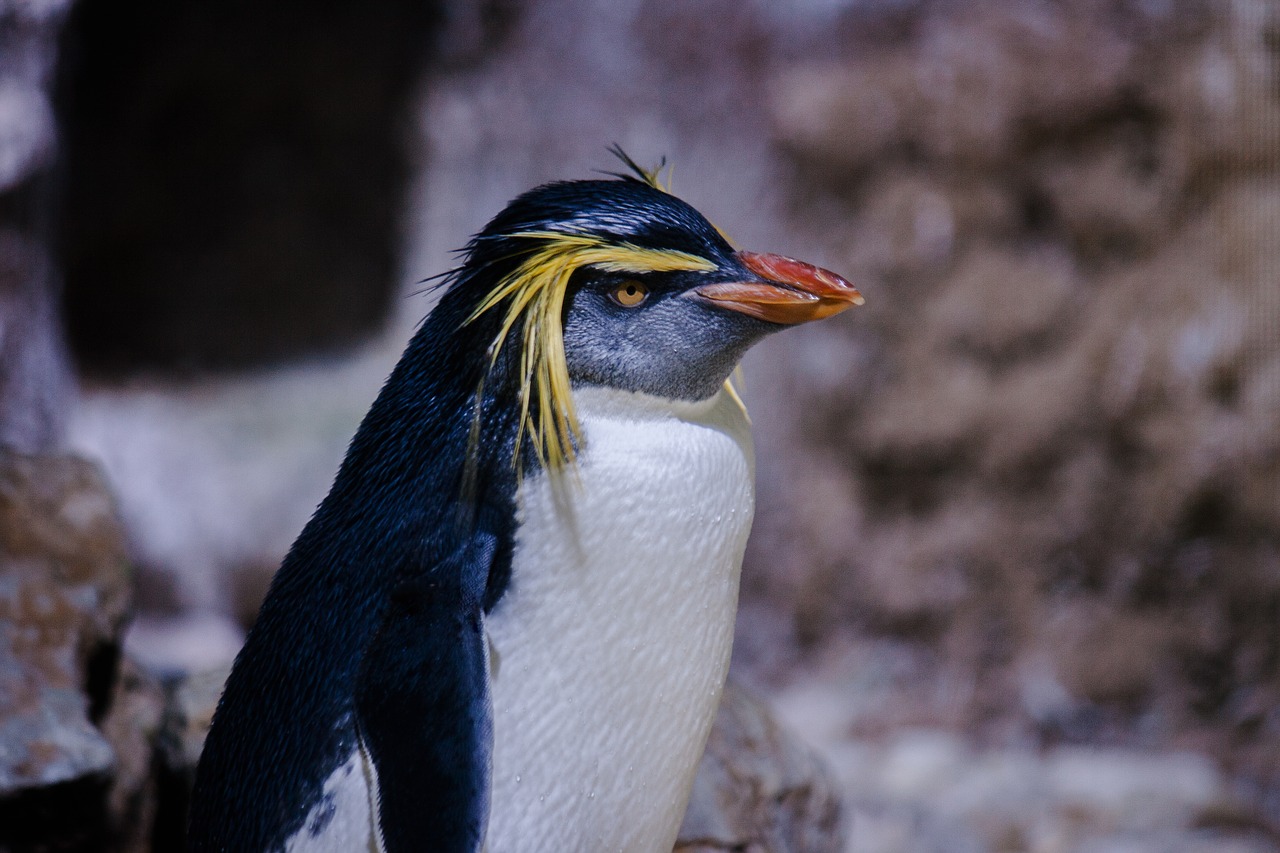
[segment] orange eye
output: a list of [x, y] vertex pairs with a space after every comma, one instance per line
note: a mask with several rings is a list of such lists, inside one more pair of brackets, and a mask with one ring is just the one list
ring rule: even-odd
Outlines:
[[629, 308], [638, 306], [648, 299], [649, 290], [645, 285], [637, 281], [628, 281], [615, 288], [610, 294], [613, 301], [623, 307]]

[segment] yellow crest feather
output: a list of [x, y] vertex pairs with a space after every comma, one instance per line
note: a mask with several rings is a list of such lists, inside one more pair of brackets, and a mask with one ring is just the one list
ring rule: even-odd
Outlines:
[[[510, 235], [517, 240], [531, 240], [527, 258], [486, 296], [467, 323], [506, 302], [506, 314], [491, 349], [491, 365], [495, 363], [512, 329], [522, 323], [522, 349], [520, 357], [520, 415], [516, 446], [516, 465], [526, 432], [530, 435], [543, 466], [553, 472], [576, 460], [575, 444], [582, 436], [574, 407], [564, 349], [562, 314], [570, 277], [578, 269], [589, 266], [609, 272], [637, 273], [714, 270], [714, 262], [687, 252], [647, 248], [625, 243], [610, 243], [595, 235], [533, 231]], [[532, 408], [536, 398], [536, 418]]]

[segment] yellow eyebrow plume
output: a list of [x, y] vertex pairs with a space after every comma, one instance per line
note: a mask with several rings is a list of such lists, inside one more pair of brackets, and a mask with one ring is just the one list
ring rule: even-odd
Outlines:
[[575, 443], [581, 439], [581, 430], [573, 404], [564, 348], [562, 314], [569, 281], [574, 272], [588, 266], [612, 273], [637, 273], [714, 270], [717, 265], [702, 257], [687, 252], [646, 248], [626, 243], [611, 243], [596, 235], [537, 231], [512, 233], [511, 238], [531, 241], [528, 257], [510, 274], [502, 279], [469, 317], [467, 323], [506, 302], [506, 314], [491, 349], [491, 368], [512, 330], [521, 323], [522, 347], [520, 362], [520, 414], [514, 463], [519, 467], [519, 453], [526, 430], [531, 437], [544, 469], [557, 472], [576, 459]]

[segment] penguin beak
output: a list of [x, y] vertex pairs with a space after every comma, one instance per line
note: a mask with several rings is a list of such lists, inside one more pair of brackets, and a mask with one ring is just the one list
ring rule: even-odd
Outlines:
[[792, 325], [830, 317], [854, 305], [862, 305], [865, 299], [851, 283], [834, 272], [781, 255], [740, 251], [735, 254], [736, 260], [759, 280], [720, 282], [700, 286], [689, 291], [692, 295], [723, 308], [773, 323]]

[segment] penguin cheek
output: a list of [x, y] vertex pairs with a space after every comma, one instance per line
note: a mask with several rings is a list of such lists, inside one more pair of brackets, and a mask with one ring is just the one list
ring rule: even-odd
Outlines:
[[649, 362], [648, 372], [652, 378], [648, 392], [676, 399], [697, 400], [705, 399], [718, 391], [749, 347], [770, 330], [769, 325], [746, 317], [737, 317], [702, 308], [682, 299], [670, 299], [662, 312], [655, 311], [644, 324], [643, 358]]
[[586, 304], [586, 300], [578, 300], [566, 317], [564, 329], [565, 358], [570, 377], [574, 383], [620, 387], [632, 390], [628, 375], [640, 372], [643, 365], [639, 363], [630, 338], [633, 330], [610, 312], [594, 304]]
[[703, 400], [717, 392], [747, 349], [764, 336], [783, 327], [678, 297], [660, 297], [639, 308], [628, 310], [603, 304], [603, 299], [590, 299], [587, 293], [579, 293], [570, 305], [565, 318], [564, 336], [566, 360], [572, 382], [618, 388], [674, 399]]

